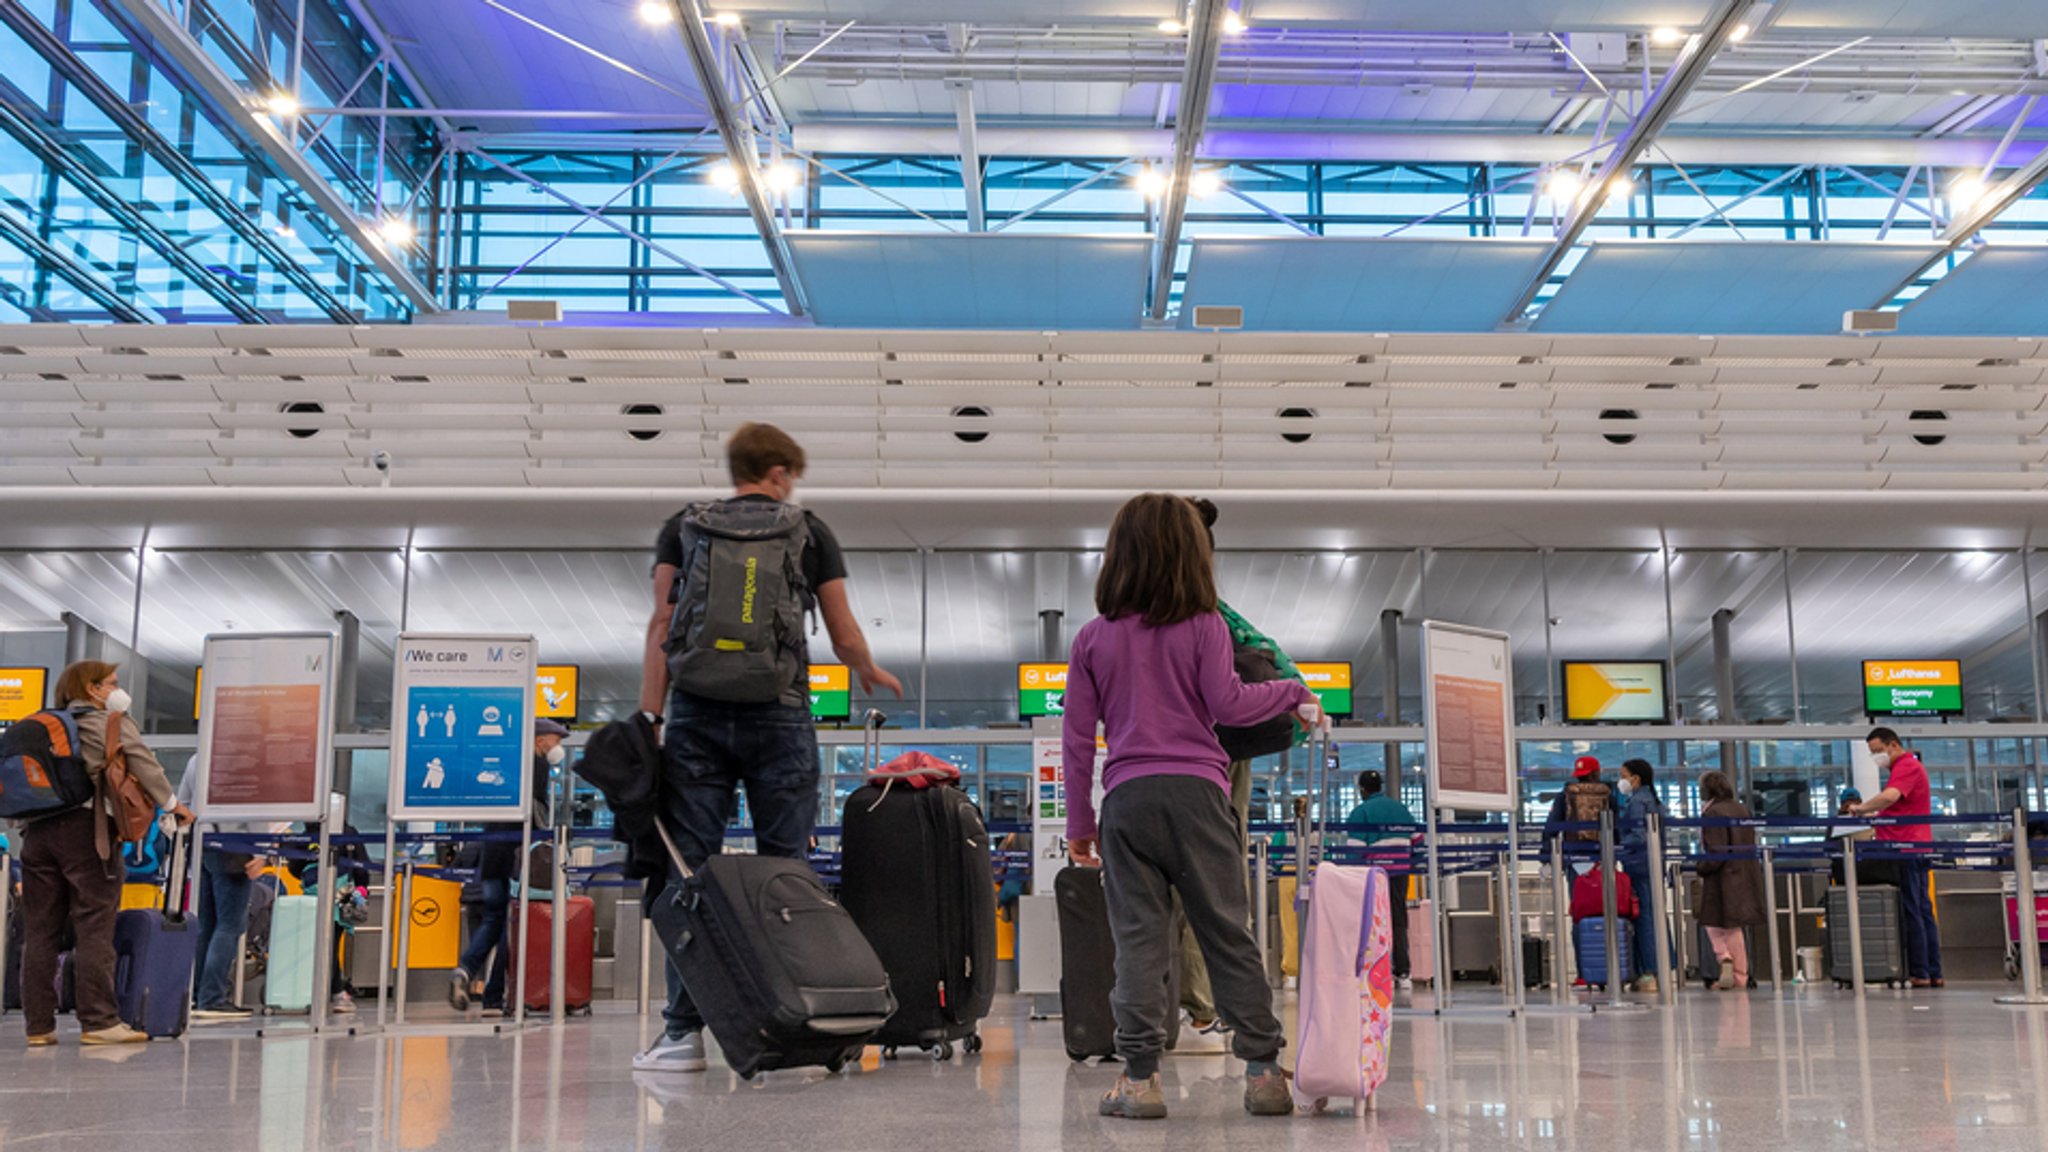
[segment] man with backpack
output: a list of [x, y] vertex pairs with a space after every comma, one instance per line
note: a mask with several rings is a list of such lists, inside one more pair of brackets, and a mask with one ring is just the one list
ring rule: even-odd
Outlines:
[[1618, 819], [1620, 811], [1613, 788], [1600, 779], [1601, 764], [1596, 757], [1585, 755], [1576, 758], [1572, 779], [1555, 798], [1545, 823], [1543, 849], [1547, 856], [1551, 844], [1560, 834], [1569, 843], [1598, 843], [1599, 837], [1598, 827], [1564, 830], [1563, 825], [1598, 825], [1603, 812], [1612, 813]]
[[[693, 505], [665, 522], [657, 539], [653, 586], [654, 608], [647, 627], [640, 709], [654, 719], [666, 708], [660, 818], [692, 868], [720, 851], [739, 788], [744, 784], [759, 854], [802, 859], [816, 826], [820, 765], [809, 699], [806, 617], [821, 615], [836, 655], [870, 694], [885, 690], [902, 697], [901, 682], [877, 665], [850, 606], [844, 554], [829, 527], [794, 502], [806, 462], [803, 450], [788, 434], [768, 424], [746, 424], [727, 443], [728, 468], [736, 489], [733, 498]], [[633, 1060], [637, 1071], [694, 1072], [706, 1069], [702, 1017], [672, 963], [665, 1033]]]

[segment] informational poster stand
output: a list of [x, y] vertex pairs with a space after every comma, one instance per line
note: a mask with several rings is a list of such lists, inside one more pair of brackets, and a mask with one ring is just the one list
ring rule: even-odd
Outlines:
[[[335, 676], [338, 640], [332, 632], [213, 634], [205, 638], [203, 661], [208, 670], [199, 695], [199, 738], [193, 808], [198, 818], [210, 823], [304, 823], [318, 828], [318, 877], [323, 895], [331, 902], [336, 881], [331, 859], [330, 780], [333, 751]], [[317, 916], [311, 1021], [315, 1031], [325, 1028], [335, 946], [333, 915]], [[195, 832], [190, 854], [193, 884], [198, 882], [204, 838]]]
[[[522, 830], [517, 875], [524, 880], [532, 842], [532, 769], [537, 696], [537, 648], [532, 635], [407, 633], [398, 636], [394, 676], [386, 851], [387, 883], [405, 889], [385, 901], [379, 972], [389, 972], [394, 952], [394, 921], [399, 908], [410, 912], [410, 885], [397, 883], [396, 827], [404, 820], [518, 823]], [[515, 1023], [524, 1022], [523, 970], [514, 973]], [[523, 931], [528, 922], [530, 884], [522, 882], [516, 923]], [[380, 997], [377, 1024], [381, 1029], [386, 1023], [385, 997]], [[402, 971], [397, 987], [406, 987]]]
[[1508, 856], [1503, 870], [1505, 922], [1501, 926], [1506, 1007], [1511, 1015], [1523, 1008], [1524, 986], [1521, 965], [1518, 860], [1519, 775], [1514, 738], [1512, 651], [1508, 634], [1437, 621], [1423, 623], [1423, 654], [1427, 854], [1429, 888], [1438, 922], [1436, 958], [1437, 1001], [1441, 1010], [1452, 1002], [1450, 948], [1438, 832], [1440, 810], [1457, 809], [1507, 813]]

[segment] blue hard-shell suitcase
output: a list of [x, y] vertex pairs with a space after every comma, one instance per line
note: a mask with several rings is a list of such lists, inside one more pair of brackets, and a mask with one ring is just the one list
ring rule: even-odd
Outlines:
[[175, 837], [171, 866], [162, 907], [121, 912], [115, 921], [115, 986], [119, 1014], [124, 1024], [153, 1038], [182, 1036], [189, 1021], [195, 959], [196, 927], [186, 909], [184, 860], [188, 837], [182, 831]]
[[[1604, 986], [1608, 983], [1605, 921], [1604, 917], [1589, 917], [1574, 924], [1574, 931], [1579, 963], [1579, 975], [1588, 984]], [[1622, 982], [1627, 983], [1634, 978], [1633, 924], [1626, 920], [1617, 920], [1618, 929], [1617, 952]]]

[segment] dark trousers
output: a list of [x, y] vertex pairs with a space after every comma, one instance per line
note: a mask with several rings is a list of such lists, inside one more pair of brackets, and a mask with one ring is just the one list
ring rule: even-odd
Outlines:
[[[249, 858], [208, 847], [203, 853], [196, 928], [195, 1005], [201, 1009], [221, 1009], [232, 1003], [235, 964], [248, 923], [251, 883], [240, 863]], [[182, 876], [171, 882], [182, 883]]]
[[122, 882], [119, 868], [98, 857], [93, 810], [84, 808], [34, 822], [22, 835], [24, 942], [22, 997], [28, 1035], [45, 1035], [56, 1031], [57, 1002], [56, 981], [58, 956], [67, 923], [76, 936], [71, 958], [76, 985], [76, 1013], [82, 1031], [102, 1031], [120, 1023], [116, 1000], [114, 935]]
[[1409, 909], [1407, 898], [1409, 879], [1407, 875], [1389, 873], [1389, 910], [1392, 931], [1391, 958], [1392, 975], [1397, 979], [1411, 977], [1409, 950]]
[[[804, 859], [817, 822], [820, 768], [815, 723], [807, 707], [731, 704], [706, 700], [678, 692], [672, 694], [663, 745], [665, 763], [663, 819], [685, 861], [693, 868], [720, 851], [743, 787], [759, 855]], [[669, 1003], [664, 1013], [669, 1037], [677, 1037], [703, 1028], [703, 1019], [672, 963], [666, 967]]]
[[499, 877], [483, 876], [477, 881], [482, 894], [474, 907], [477, 913], [476, 923], [458, 961], [460, 969], [472, 980], [487, 976], [486, 966], [494, 952], [503, 952], [510, 907], [510, 881]]
[[1943, 979], [1939, 930], [1933, 910], [1930, 886], [1931, 867], [1923, 861], [1900, 861], [1902, 928], [1909, 977], [1915, 979]]
[[1217, 1014], [1232, 1027], [1234, 1053], [1245, 1061], [1276, 1060], [1283, 1039], [1262, 960], [1250, 927], [1243, 871], [1243, 847], [1226, 794], [1209, 780], [1191, 776], [1151, 776], [1120, 783], [1103, 801], [1099, 833], [1106, 898], [1116, 946], [1116, 977], [1112, 998], [1117, 1050], [1132, 1080], [1156, 1073], [1174, 1010], [1159, 974], [1168, 970], [1175, 945], [1173, 899], [1176, 894], [1207, 965]]

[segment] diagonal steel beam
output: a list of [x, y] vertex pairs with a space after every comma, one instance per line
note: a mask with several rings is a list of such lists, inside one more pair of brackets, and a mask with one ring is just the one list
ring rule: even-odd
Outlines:
[[1688, 96], [1707, 72], [1715, 56], [1730, 42], [1754, 0], [1719, 0], [1711, 16], [1685, 48], [1622, 138], [1587, 185], [1588, 191], [1572, 209], [1556, 239], [1502, 323], [1508, 326], [1522, 324], [1544, 286], [1577, 246], [1602, 206], [1614, 179], [1636, 165], [1681, 108]]
[[1941, 250], [1888, 291], [1873, 307], [1883, 309], [1908, 288], [1948, 260], [2000, 216], [2048, 179], [2048, 149], [2044, 149], [2027, 164], [1984, 193], [1983, 197], [1967, 211], [1958, 215], [1941, 235]]
[[50, 176], [68, 182], [131, 236], [166, 262], [189, 283], [203, 291], [242, 323], [268, 323], [270, 319], [236, 288], [188, 250], [180, 239], [161, 228], [124, 196], [109, 186], [45, 126], [38, 113], [17, 106], [13, 87], [0, 82], [0, 131], [16, 139], [45, 166]]
[[969, 230], [978, 233], [986, 230], [985, 202], [977, 135], [974, 87], [973, 80], [961, 79], [946, 82], [953, 95], [960, 138], [960, 166]]
[[154, 52], [270, 160], [280, 174], [301, 189], [419, 313], [439, 313], [442, 309], [402, 256], [387, 245], [333, 184], [264, 117], [251, 108], [248, 94], [216, 64], [203, 47], [169, 10], [154, 0], [109, 0], [109, 5], [148, 39]]
[[798, 318], [807, 314], [807, 304], [787, 245], [774, 216], [756, 156], [752, 133], [727, 91], [714, 47], [706, 28], [707, 18], [701, 0], [668, 0], [675, 9], [686, 52], [702, 90], [704, 102], [725, 146], [727, 157], [739, 181], [739, 189], [764, 246], [790, 315]]
[[77, 55], [69, 44], [13, 0], [0, 0], [0, 21], [31, 46], [60, 76], [105, 115], [134, 145], [161, 165], [179, 185], [336, 323], [353, 324], [360, 318], [341, 297], [332, 292], [313, 271], [302, 265], [276, 237], [223, 190], [174, 143], [162, 135], [142, 113]]
[[124, 297], [116, 286], [97, 270], [52, 244], [5, 206], [0, 206], [0, 237], [19, 248], [47, 271], [63, 279], [98, 305], [117, 321], [125, 323], [162, 323], [164, 318]]
[[1161, 201], [1160, 224], [1150, 316], [1155, 320], [1163, 320], [1168, 309], [1194, 161], [1205, 127], [1228, 9], [1224, 0], [1193, 0], [1187, 27], [1188, 46], [1183, 74], [1168, 184]]

